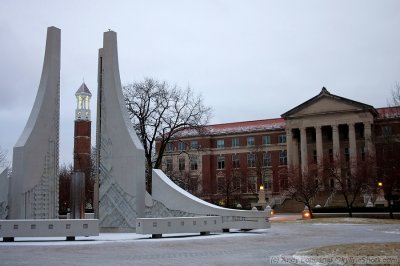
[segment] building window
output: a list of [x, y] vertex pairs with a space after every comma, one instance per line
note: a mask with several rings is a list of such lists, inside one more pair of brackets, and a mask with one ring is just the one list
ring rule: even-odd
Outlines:
[[333, 160], [333, 149], [329, 149], [329, 160], [332, 164]]
[[254, 146], [255, 144], [255, 138], [253, 137], [247, 137], [247, 146]]
[[220, 195], [221, 194], [224, 192], [225, 188], [225, 177], [218, 177], [217, 180], [217, 191]]
[[287, 165], [287, 154], [286, 150], [282, 150], [284, 151], [280, 151], [279, 154], [279, 159], [280, 165]]
[[172, 172], [173, 168], [173, 160], [169, 158], [167, 159], [166, 160], [166, 171], [168, 172]]
[[361, 157], [362, 161], [365, 161], [365, 146], [361, 146]]
[[287, 175], [281, 173], [280, 175], [279, 173], [279, 184], [280, 188], [278, 189], [283, 190], [289, 189], [288, 188], [289, 183]]
[[282, 144], [285, 143], [286, 143], [286, 135], [279, 135], [278, 138], [278, 143]]
[[181, 171], [185, 170], [185, 158], [179, 158], [179, 170]]
[[324, 130], [322, 127], [321, 131], [322, 130], [323, 141], [332, 141], [332, 130]]
[[251, 153], [247, 155], [248, 167], [251, 168], [256, 166], [256, 155], [252, 153]]
[[191, 156], [190, 163], [190, 168], [193, 172], [194, 171], [198, 169], [198, 158], [197, 156], [193, 156], [192, 158]]
[[262, 139], [264, 145], [271, 144], [271, 140], [270, 135], [265, 135], [267, 136], [263, 136]]
[[269, 152], [267, 152], [263, 154], [263, 166], [266, 167], [270, 167], [271, 165], [271, 153]]
[[350, 159], [349, 148], [347, 147], [344, 148], [345, 161], [348, 162], [349, 162]]
[[329, 185], [331, 189], [334, 189], [335, 187], [335, 183], [334, 179], [330, 179], [329, 184], [331, 185]]
[[217, 159], [217, 169], [221, 170], [224, 169], [225, 169], [225, 157], [223, 156], [218, 156]]
[[257, 192], [257, 178], [253, 176], [254, 177], [249, 177], [248, 180], [248, 193], [254, 192], [253, 193]]
[[383, 126], [382, 131], [382, 135], [385, 137], [387, 137], [391, 135], [392, 133], [392, 129], [390, 125], [385, 125], [387, 126]]
[[315, 150], [313, 150], [313, 162], [316, 163], [317, 163], [317, 151]]
[[364, 127], [360, 127], [360, 124], [356, 124], [355, 126], [356, 138], [358, 140], [364, 139], [365, 138], [364, 133]]
[[217, 141], [217, 148], [224, 148], [224, 139], [220, 139], [218, 140]]
[[241, 181], [240, 177], [236, 176], [236, 178], [234, 175], [233, 180], [233, 191], [236, 192], [240, 192], [241, 185]]
[[190, 189], [189, 187], [190, 193], [191, 191], [193, 193], [198, 192], [198, 184], [199, 182], [198, 177], [191, 177], [190, 180]]
[[172, 152], [173, 150], [173, 143], [167, 143], [166, 146], [166, 151], [168, 152]]
[[264, 175], [263, 178], [263, 182], [265, 190], [271, 190], [272, 188], [272, 179], [271, 175]]
[[179, 142], [178, 145], [178, 151], [182, 151], [186, 150], [186, 144], [183, 142]]
[[199, 145], [197, 140], [193, 140], [192, 142], [191, 140], [191, 149], [195, 149], [194, 150], [198, 149]]
[[232, 141], [232, 147], [239, 147], [240, 145], [240, 143], [239, 138], [233, 138]]
[[233, 156], [232, 154], [232, 167], [235, 169], [240, 168], [240, 156], [238, 154], [234, 154]]

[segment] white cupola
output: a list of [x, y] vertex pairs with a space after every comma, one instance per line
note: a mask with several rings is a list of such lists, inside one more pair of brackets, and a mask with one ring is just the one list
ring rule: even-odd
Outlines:
[[75, 113], [75, 120], [90, 120], [90, 100], [92, 95], [85, 83], [82, 83], [82, 84], [75, 94], [75, 95], [77, 99], [77, 107]]

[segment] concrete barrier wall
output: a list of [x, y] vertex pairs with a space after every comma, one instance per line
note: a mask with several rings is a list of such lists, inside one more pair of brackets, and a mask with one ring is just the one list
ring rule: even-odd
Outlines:
[[136, 224], [136, 233], [141, 234], [157, 234], [180, 233], [190, 233], [211, 232], [222, 231], [222, 217], [218, 216], [202, 216], [200, 217], [178, 217], [156, 218], [138, 218]]
[[98, 219], [63, 219], [65, 220], [53, 219], [37, 220], [31, 219], [33, 220], [0, 220], [0, 237], [6, 238], [7, 237], [56, 237], [79, 236], [98, 236], [99, 232]]

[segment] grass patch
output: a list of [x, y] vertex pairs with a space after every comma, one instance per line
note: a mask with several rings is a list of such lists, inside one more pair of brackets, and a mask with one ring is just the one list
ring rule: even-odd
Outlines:
[[338, 256], [342, 257], [351, 256], [387, 256], [398, 256], [400, 253], [400, 243], [365, 243], [361, 244], [347, 244], [327, 246], [322, 247], [298, 252], [294, 255], [297, 256]]
[[367, 218], [345, 217], [339, 217], [337, 218], [318, 218], [302, 220], [302, 219], [288, 221], [284, 220], [271, 220], [271, 223], [300, 223], [309, 224], [326, 223], [341, 224], [339, 223], [352, 224], [400, 224], [400, 219], [379, 219]]

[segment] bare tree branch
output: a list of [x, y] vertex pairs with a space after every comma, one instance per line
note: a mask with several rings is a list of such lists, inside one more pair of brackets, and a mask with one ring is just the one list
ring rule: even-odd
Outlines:
[[383, 123], [377, 136], [379, 143], [376, 148], [376, 156], [378, 168], [378, 180], [376, 181], [382, 182], [382, 187], [384, 194], [384, 196], [387, 201], [391, 218], [394, 218], [392, 204], [392, 202], [400, 199], [400, 155], [399, 151], [400, 147], [400, 136], [398, 132], [398, 119], [400, 116], [400, 84], [397, 82], [391, 93], [391, 99], [389, 99], [388, 104], [391, 108], [386, 111], [380, 119], [381, 119]]
[[5, 150], [4, 151], [0, 145], [0, 166], [5, 166], [7, 157], [7, 152]]
[[[207, 124], [211, 116], [211, 109], [205, 106], [201, 96], [193, 96], [193, 91], [189, 88], [182, 90], [175, 86], [171, 86], [166, 82], [161, 82], [147, 77], [144, 81], [132, 83], [127, 85], [123, 88], [126, 106], [135, 130], [141, 140], [145, 150], [146, 162], [146, 178], [147, 190], [151, 193], [151, 173], [153, 168], [160, 168], [167, 143], [178, 133], [184, 129], [193, 129], [200, 128]], [[155, 153], [155, 148], [156, 140], [160, 145]]]
[[313, 218], [312, 208], [312, 204], [314, 200], [317, 195], [321, 190], [321, 186], [323, 185], [325, 178], [323, 174], [319, 169], [317, 165], [313, 163], [310, 163], [307, 168], [307, 172], [303, 172], [299, 169], [294, 167], [288, 169], [288, 190], [292, 199], [302, 203], [307, 206], [310, 212], [310, 217]]
[[357, 200], [361, 195], [363, 193], [369, 192], [372, 188], [374, 181], [374, 177], [375, 171], [374, 166], [376, 165], [375, 158], [370, 157], [366, 157], [363, 161], [358, 161], [357, 164], [339, 160], [339, 158], [330, 163], [329, 162], [328, 173], [329, 177], [335, 179], [335, 190], [344, 197], [347, 209], [350, 217], [352, 217], [352, 210]]

